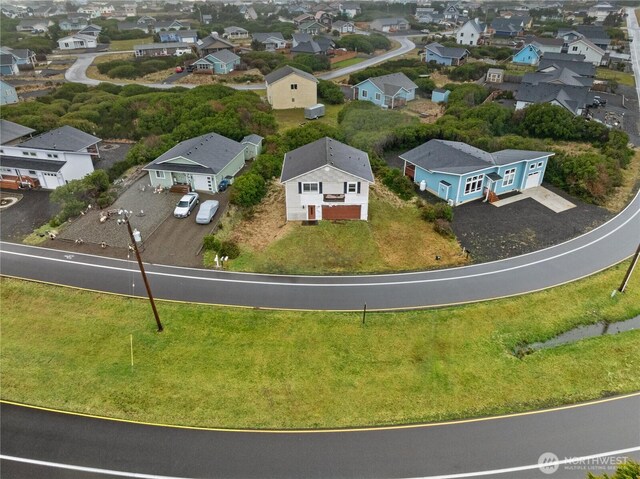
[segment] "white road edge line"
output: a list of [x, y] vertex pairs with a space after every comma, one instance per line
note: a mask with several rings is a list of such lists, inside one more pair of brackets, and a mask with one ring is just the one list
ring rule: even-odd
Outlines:
[[[71, 470], [123, 477], [131, 477], [145, 479], [192, 479], [184, 476], [170, 476], [128, 472], [58, 463], [25, 458], [7, 455], [0, 455], [0, 459], [9, 461], [54, 468]], [[539, 469], [541, 464], [533, 464], [524, 466], [482, 471], [431, 476], [424, 476], [410, 479], [460, 479], [510, 473], [529, 470]], [[566, 464], [574, 464], [604, 457], [616, 456], [628, 453], [640, 451], [640, 446], [579, 457], [573, 457], [542, 464], [544, 467], [549, 467], [558, 466]]]
[[[302, 287], [351, 287], [384, 286], [404, 284], [417, 284], [446, 281], [451, 281], [500, 274], [532, 266], [537, 264], [550, 262], [556, 259], [583, 249], [600, 242], [624, 227], [628, 223], [632, 221], [640, 214], [640, 209], [629, 218], [608, 233], [576, 248], [548, 257], [527, 263], [497, 270], [460, 276], [440, 278], [429, 278], [416, 280], [402, 281], [350, 283], [292, 283], [271, 281], [245, 280], [225, 278], [216, 278], [184, 275], [154, 271], [147, 271], [147, 276], [164, 276], [183, 279], [197, 279], [203, 281], [210, 281], [232, 283], [243, 283], [273, 286]], [[54, 262], [69, 263], [81, 266], [120, 271], [135, 271], [134, 265], [130, 268], [122, 268], [114, 266], [99, 265], [58, 258], [52, 258], [38, 255], [40, 259]], [[0, 250], [0, 254], [32, 257], [36, 255]]]

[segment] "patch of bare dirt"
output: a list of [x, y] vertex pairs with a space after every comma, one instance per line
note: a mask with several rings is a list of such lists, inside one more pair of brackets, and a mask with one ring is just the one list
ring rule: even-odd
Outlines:
[[406, 201], [400, 198], [380, 182], [379, 181], [370, 185], [370, 193], [380, 199], [396, 207], [404, 207], [409, 205], [415, 200]]
[[254, 214], [251, 219], [241, 221], [235, 228], [232, 237], [236, 241], [240, 244], [248, 246], [252, 250], [259, 251], [263, 250], [270, 244], [276, 241], [284, 236], [294, 227], [294, 223], [289, 223], [286, 221], [285, 198], [285, 192], [284, 187], [276, 182], [272, 182], [267, 195], [263, 201], [253, 209]]
[[447, 76], [439, 72], [435, 71], [430, 74], [430, 79], [432, 79], [436, 85], [438, 87], [442, 87], [448, 83], [461, 83], [454, 81], [450, 80]]
[[196, 73], [190, 73], [192, 74], [186, 75], [174, 82], [177, 85], [181, 84], [185, 84], [206, 85], [214, 83], [214, 76], [210, 74], [206, 73], [194, 74]]
[[425, 98], [419, 98], [408, 103], [406, 109], [409, 113], [413, 113], [417, 115], [422, 123], [433, 123], [444, 114], [444, 106], [433, 102]]

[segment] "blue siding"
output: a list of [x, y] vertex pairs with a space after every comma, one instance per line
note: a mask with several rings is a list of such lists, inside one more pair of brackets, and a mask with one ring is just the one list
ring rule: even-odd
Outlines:
[[426, 51], [425, 60], [427, 62], [434, 61], [439, 64], [444, 65], [450, 65], [452, 64], [452, 60], [453, 59], [440, 56], [429, 50]]
[[[355, 99], [359, 100], [370, 101], [375, 104], [380, 106], [384, 104], [384, 95], [370, 80], [366, 80], [357, 86], [357, 96]], [[376, 98], [376, 94], [378, 94], [380, 98]], [[366, 91], [366, 96], [362, 93]]]
[[4, 105], [8, 104], [17, 103], [18, 101], [18, 97], [16, 91], [14, 87], [0, 80], [0, 105]]
[[[509, 165], [490, 167], [461, 175], [457, 175], [445, 173], [428, 171], [416, 166], [415, 170], [414, 183], [419, 184], [425, 179], [427, 188], [430, 192], [444, 200], [453, 200], [456, 205], [483, 198], [486, 193], [485, 189], [491, 183], [487, 177], [488, 173], [497, 173], [503, 178], [492, 184], [492, 191], [499, 195], [515, 191], [520, 191], [524, 188], [527, 176], [532, 173], [540, 172], [543, 180], [548, 160], [548, 156], [543, 158], [530, 161], [523, 160]], [[483, 176], [481, 189], [465, 195], [465, 187], [467, 178], [482, 174]], [[506, 172], [514, 169], [513, 182], [506, 184]], [[444, 194], [445, 190], [439, 185], [443, 181], [449, 183], [448, 194]]]
[[438, 102], [438, 103], [442, 102], [447, 103], [450, 92], [451, 91], [447, 90], [444, 92], [432, 91], [432, 95], [431, 100], [434, 102]]
[[214, 72], [217, 74], [223, 74], [228, 73], [233, 70], [234, 70], [236, 66], [240, 64], [240, 60], [235, 60], [237, 61], [232, 61], [227, 63], [217, 62], [219, 61], [214, 61]]
[[538, 65], [540, 58], [540, 54], [537, 48], [529, 44], [528, 44], [517, 53], [514, 56], [512, 62], [515, 63], [533, 65]]
[[14, 75], [14, 70], [11, 65], [3, 65], [1, 66], [0, 67], [0, 74], [5, 75]]

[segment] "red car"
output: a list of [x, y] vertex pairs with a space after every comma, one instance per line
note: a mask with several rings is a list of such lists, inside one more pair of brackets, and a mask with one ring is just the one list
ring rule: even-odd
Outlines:
[[182, 73], [184, 70], [185, 69], [181, 66], [177, 66], [175, 70], [176, 73]]

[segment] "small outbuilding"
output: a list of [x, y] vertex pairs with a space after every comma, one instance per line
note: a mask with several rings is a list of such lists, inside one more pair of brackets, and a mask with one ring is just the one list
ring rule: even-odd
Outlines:
[[432, 91], [432, 93], [431, 100], [436, 103], [446, 103], [448, 102], [448, 98], [451, 92], [450, 90], [449, 90], [437, 88]]

